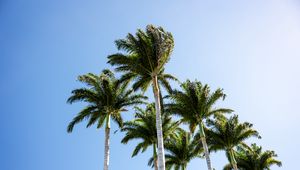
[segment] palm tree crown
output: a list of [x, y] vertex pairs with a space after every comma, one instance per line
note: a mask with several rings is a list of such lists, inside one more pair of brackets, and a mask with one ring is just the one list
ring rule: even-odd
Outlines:
[[198, 81], [191, 82], [190, 80], [185, 81], [187, 82], [182, 83], [181, 88], [182, 86], [182, 91], [174, 90], [169, 97], [175, 102], [172, 103], [166, 106], [174, 113], [182, 117], [182, 121], [188, 123], [190, 128], [191, 132], [194, 132], [195, 128], [204, 120], [208, 118], [213, 115], [233, 112], [233, 110], [225, 108], [214, 108], [214, 106], [218, 100], [222, 99], [224, 100], [226, 95], [224, 94], [222, 89], [218, 89], [211, 93], [210, 87], [207, 84], [205, 85]]
[[[156, 131], [156, 119], [154, 103], [148, 105], [146, 109], [144, 110], [140, 108], [136, 107], [135, 119], [131, 121], [125, 122], [122, 131], [126, 132], [125, 136], [122, 140], [121, 142], [125, 144], [129, 142], [131, 140], [137, 139], [141, 139], [141, 142], [137, 145], [132, 154], [132, 156], [136, 156], [140, 151], [144, 152], [149, 146], [153, 146], [153, 156], [156, 157], [157, 136]], [[177, 132], [178, 131], [180, 130], [179, 126], [179, 122], [173, 122], [170, 116], [169, 116], [164, 112], [163, 111], [162, 118], [162, 125], [164, 140], [167, 141], [171, 140], [176, 138]], [[153, 160], [149, 160], [149, 165], [152, 165]]]
[[236, 146], [240, 144], [245, 140], [251, 137], [256, 137], [260, 138], [259, 134], [256, 130], [252, 129], [252, 124], [247, 122], [241, 123], [239, 122], [238, 117], [236, 114], [228, 119], [226, 117], [222, 116], [219, 117], [215, 120], [208, 120], [207, 123], [210, 128], [211, 126], [210, 130], [206, 131], [207, 135], [207, 137], [211, 146], [210, 145], [210, 150], [212, 151], [225, 150], [230, 150], [234, 148]]
[[234, 156], [234, 147], [238, 146], [239, 144], [243, 143], [243, 141], [251, 137], [258, 137], [260, 138], [259, 134], [256, 130], [252, 129], [252, 124], [248, 123], [249, 122], [239, 123], [238, 116], [236, 115], [234, 116], [233, 116], [228, 119], [224, 116], [219, 116], [214, 120], [208, 120], [207, 123], [211, 128], [211, 129], [207, 131], [207, 135], [209, 142], [211, 151], [225, 150], [227, 155], [229, 155], [229, 159], [234, 169], [237, 169], [237, 163]]
[[166, 169], [169, 170], [173, 168], [175, 169], [173, 170], [186, 170], [187, 166], [188, 163], [193, 159], [197, 157], [200, 157], [200, 153], [204, 150], [198, 150], [197, 147], [196, 143], [198, 143], [193, 140], [193, 137], [189, 132], [181, 131], [178, 136], [176, 140], [172, 140], [165, 143], [165, 147], [168, 152], [165, 157], [166, 157]]
[[[262, 151], [262, 147], [255, 144], [251, 144], [251, 146], [243, 145], [239, 145], [237, 148], [237, 152], [234, 153], [238, 165], [240, 170], [270, 170], [271, 165], [276, 165], [280, 167], [282, 166], [282, 162], [274, 158], [278, 157], [277, 156], [274, 151], [266, 150], [267, 151]], [[224, 167], [224, 170], [230, 170], [231, 168], [231, 164], [229, 164]]]
[[120, 50], [122, 50], [126, 53], [119, 53], [108, 56], [109, 61], [107, 62], [114, 66], [117, 66], [115, 70], [125, 74], [119, 80], [123, 82], [128, 82], [133, 81], [133, 90], [141, 89], [143, 91], [147, 90], [154, 76], [157, 76], [158, 80], [162, 86], [164, 86], [167, 90], [171, 90], [171, 86], [167, 80], [176, 80], [176, 78], [169, 74], [164, 74], [164, 66], [168, 61], [173, 50], [174, 46], [174, 42], [173, 37], [171, 33], [167, 32], [161, 27], [156, 28], [152, 25], [148, 25], [145, 32], [139, 29], [135, 36], [129, 33], [126, 38], [115, 41], [116, 46]]
[[108, 70], [104, 70], [99, 76], [91, 73], [77, 77], [79, 81], [86, 84], [87, 88], [85, 87], [73, 90], [71, 95], [68, 100], [68, 103], [73, 103], [78, 101], [82, 101], [88, 103], [88, 104], [84, 109], [80, 111], [76, 117], [69, 123], [67, 131], [72, 132], [74, 125], [80, 122], [85, 119], [88, 119], [87, 127], [97, 123], [97, 128], [102, 127], [105, 121], [110, 114], [112, 120], [116, 122], [120, 127], [124, 123], [120, 113], [123, 111], [126, 111], [126, 107], [138, 104], [144, 103], [143, 101], [146, 97], [132, 93], [132, 90], [127, 90], [126, 86], [119, 83], [112, 72]]

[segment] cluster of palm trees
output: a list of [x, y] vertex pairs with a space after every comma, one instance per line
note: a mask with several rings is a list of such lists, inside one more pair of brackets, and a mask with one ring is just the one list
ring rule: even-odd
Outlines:
[[[148, 165], [153, 167], [157, 170], [173, 169], [178, 170], [186, 170], [188, 163], [194, 158], [205, 158], [208, 170], [213, 170], [210, 156], [210, 152], [224, 150], [230, 164], [224, 166], [225, 170], [231, 169], [250, 170], [260, 170], [269, 169], [273, 164], [281, 166], [281, 162], [276, 159], [277, 155], [272, 151], [263, 151], [257, 144], [246, 145], [245, 140], [251, 137], [260, 138], [259, 133], [247, 122], [239, 122], [238, 115], [226, 116], [234, 110], [216, 107], [217, 102], [225, 99], [225, 94], [222, 89], [211, 90], [209, 86], [198, 81], [187, 80], [180, 84], [181, 89], [173, 89], [169, 80], [180, 83], [175, 77], [164, 72], [164, 66], [169, 60], [174, 47], [174, 40], [171, 33], [167, 32], [161, 27], [156, 27], [148, 24], [145, 31], [138, 29], [135, 35], [129, 33], [126, 38], [115, 41], [118, 53], [108, 56], [108, 63], [114, 67], [116, 72], [122, 73], [118, 79], [113, 72], [106, 69], [99, 76], [91, 73], [77, 77], [79, 81], [85, 84], [85, 87], [73, 90], [67, 102], [71, 103], [81, 101], [87, 104], [69, 124], [67, 131], [72, 132], [74, 125], [84, 120], [87, 120], [87, 128], [95, 124], [99, 129], [105, 124], [104, 170], [108, 170], [110, 153], [110, 124], [111, 120], [116, 123], [125, 135], [121, 142], [125, 144], [132, 140], [140, 140], [131, 155], [135, 157], [138, 153], [146, 151], [148, 147], [153, 147], [153, 156], [149, 158]], [[128, 107], [135, 107], [135, 120], [123, 121], [121, 113], [127, 111]], [[147, 102], [147, 97], [142, 94], [152, 86], [155, 103]], [[186, 129], [182, 124], [188, 125]]]

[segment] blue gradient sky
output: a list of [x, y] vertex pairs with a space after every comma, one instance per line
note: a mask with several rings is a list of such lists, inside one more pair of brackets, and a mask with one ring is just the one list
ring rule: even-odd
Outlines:
[[[167, 30], [173, 33], [176, 42], [174, 53], [166, 71], [175, 75], [181, 80], [189, 79], [197, 79], [210, 84], [213, 88], [222, 87], [228, 95], [227, 100], [220, 105], [233, 108], [240, 116], [241, 120], [252, 122], [263, 138], [257, 142], [267, 149], [273, 149], [277, 152], [285, 170], [298, 169], [299, 146], [292, 147], [300, 144], [299, 121], [300, 69], [300, 3], [296, 0], [290, 0], [212, 1], [208, 2], [196, 0], [184, 1], [138, 1], [128, 0], [103, 2], [99, 0], [0, 0], [0, 72], [1, 76], [0, 91], [1, 95], [0, 154], [0, 169], [7, 170], [102, 170], [104, 138], [103, 130], [85, 129], [84, 124], [77, 126], [73, 134], [66, 134], [66, 125], [83, 105], [81, 104], [67, 105], [66, 100], [73, 88], [81, 86], [75, 81], [77, 75], [89, 72], [97, 73], [109, 66], [105, 64], [107, 55], [116, 52], [113, 41], [150, 23], [163, 26]], [[125, 146], [119, 143], [123, 135], [118, 133], [112, 136], [111, 149], [111, 170], [139, 170], [151, 169], [146, 165], [152, 150], [132, 159], [130, 158], [135, 142]], [[224, 153], [212, 154], [213, 165], [218, 170], [227, 162]], [[189, 164], [188, 170], [206, 169], [204, 160], [196, 159]], [[132, 113], [126, 113], [128, 120]]]

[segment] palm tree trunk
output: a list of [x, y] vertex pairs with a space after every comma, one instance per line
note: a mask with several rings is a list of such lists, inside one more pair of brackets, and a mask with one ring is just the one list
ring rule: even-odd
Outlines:
[[157, 155], [156, 146], [157, 145], [153, 144], [153, 154], [154, 162], [154, 166], [155, 170], [158, 170], [158, 166]]
[[208, 170], [212, 170], [211, 162], [209, 154], [208, 147], [206, 141], [205, 133], [203, 128], [203, 124], [201, 121], [200, 126], [199, 128], [201, 141], [204, 149], [206, 159]]
[[110, 143], [110, 116], [109, 114], [106, 121], [105, 136], [105, 151], [104, 156], [105, 154], [104, 159], [104, 170], [108, 170], [109, 162], [110, 146], [109, 147]]
[[237, 164], [236, 163], [232, 163], [233, 168], [234, 170], [238, 170]]
[[155, 100], [156, 116], [156, 121], [157, 137], [158, 142], [157, 140], [158, 147], [157, 145], [158, 151], [157, 155], [158, 157], [158, 170], [165, 170], [165, 158], [164, 149], [163, 136], [162, 127], [161, 114], [160, 95], [159, 97], [160, 92], [158, 84], [157, 76], [153, 76], [152, 80], [153, 86], [153, 91]]
[[230, 149], [229, 152], [231, 163], [234, 170], [238, 170], [237, 163], [235, 159], [234, 154], [232, 149]]

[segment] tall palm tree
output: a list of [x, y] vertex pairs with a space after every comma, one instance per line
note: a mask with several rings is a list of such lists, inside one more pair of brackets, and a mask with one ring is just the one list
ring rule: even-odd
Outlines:
[[204, 121], [210, 117], [217, 114], [231, 113], [233, 110], [225, 108], [215, 108], [214, 106], [216, 102], [220, 99], [224, 100], [225, 96], [222, 89], [218, 89], [211, 93], [210, 89], [208, 85], [202, 85], [199, 81], [192, 82], [188, 80], [181, 85], [183, 91], [175, 90], [171, 93], [169, 97], [173, 100], [173, 103], [169, 104], [168, 107], [170, 111], [182, 117], [182, 122], [188, 123], [190, 128], [191, 132], [194, 132], [196, 127], [199, 126], [200, 137], [203, 146], [207, 164], [208, 170], [212, 170], [211, 161], [210, 159], [208, 147], [206, 142], [206, 138], [204, 130]]
[[[276, 165], [280, 167], [282, 166], [282, 162], [274, 158], [278, 157], [277, 156], [274, 151], [266, 150], [268, 151], [262, 151], [262, 147], [255, 144], [252, 144], [250, 147], [245, 145], [239, 145], [237, 148], [237, 152], [234, 153], [238, 165], [240, 170], [270, 170], [271, 165]], [[231, 166], [233, 165], [229, 164], [224, 167], [224, 170], [229, 170], [233, 167]]]
[[197, 157], [200, 157], [201, 152], [203, 152], [203, 150], [199, 150], [198, 151], [197, 146], [193, 140], [193, 137], [191, 133], [183, 131], [182, 130], [176, 140], [171, 140], [165, 143], [165, 147], [168, 152], [166, 155], [166, 166], [167, 170], [172, 170], [170, 169], [174, 168], [174, 170], [186, 170], [187, 168], [187, 164], [193, 159]]
[[[121, 142], [125, 144], [132, 140], [137, 139], [141, 139], [141, 142], [137, 144], [131, 156], [136, 156], [140, 151], [142, 152], [146, 151], [147, 148], [151, 146], [153, 147], [153, 156], [149, 162], [149, 167], [154, 160], [154, 166], [156, 170], [158, 169], [157, 158], [157, 153], [156, 149], [157, 145], [156, 122], [155, 108], [154, 104], [149, 104], [145, 110], [140, 108], [136, 107], [135, 119], [129, 122], [125, 122], [122, 130], [127, 133]], [[163, 112], [162, 115], [162, 125], [164, 140], [166, 141], [171, 140], [176, 138], [177, 133], [180, 129], [179, 126], [179, 122], [173, 122], [170, 116], [169, 116]]]
[[172, 90], [168, 80], [175, 80], [176, 78], [169, 74], [164, 74], [164, 66], [169, 60], [174, 47], [174, 41], [171, 33], [167, 32], [161, 27], [155, 27], [152, 25], [148, 25], [145, 32], [141, 30], [138, 30], [135, 36], [129, 33], [125, 39], [121, 39], [116, 41], [116, 45], [119, 50], [123, 50], [123, 53], [119, 53], [108, 56], [109, 61], [107, 62], [114, 66], [117, 66], [116, 71], [122, 72], [124, 73], [120, 80], [124, 82], [133, 82], [133, 90], [141, 89], [142, 91], [146, 91], [151, 83], [152, 84], [155, 101], [156, 115], [156, 124], [158, 144], [158, 162], [159, 170], [165, 170], [165, 164], [163, 138], [162, 126], [161, 117], [161, 110], [160, 91], [159, 84], [166, 88], [168, 91]]
[[210, 146], [210, 150], [213, 151], [225, 150], [227, 155], [229, 155], [230, 161], [234, 170], [238, 170], [237, 163], [234, 154], [234, 148], [240, 144], [244, 142], [244, 140], [245, 140], [251, 137], [258, 137], [260, 138], [259, 134], [256, 130], [252, 129], [252, 124], [248, 123], [249, 122], [239, 123], [238, 117], [239, 116], [235, 115], [228, 119], [224, 116], [220, 116], [214, 120], [208, 120], [207, 125], [212, 128], [206, 132], [209, 139]]
[[110, 140], [110, 123], [111, 119], [115, 122], [121, 127], [123, 123], [123, 120], [120, 113], [126, 111], [126, 107], [138, 104], [144, 103], [143, 100], [147, 97], [131, 93], [134, 91], [127, 89], [125, 84], [120, 84], [118, 80], [114, 76], [112, 72], [108, 70], [104, 70], [99, 76], [91, 73], [84, 75], [78, 77], [78, 80], [86, 85], [88, 87], [83, 87], [72, 91], [72, 94], [69, 98], [67, 102], [71, 104], [75, 102], [82, 101], [88, 104], [85, 108], [81, 110], [78, 114], [69, 124], [67, 130], [70, 134], [72, 132], [75, 125], [86, 119], [88, 120], [87, 127], [89, 127], [94, 124], [97, 124], [97, 128], [101, 128], [105, 123], [105, 145], [104, 170], [108, 170], [109, 162], [109, 152], [110, 148], [109, 144]]

